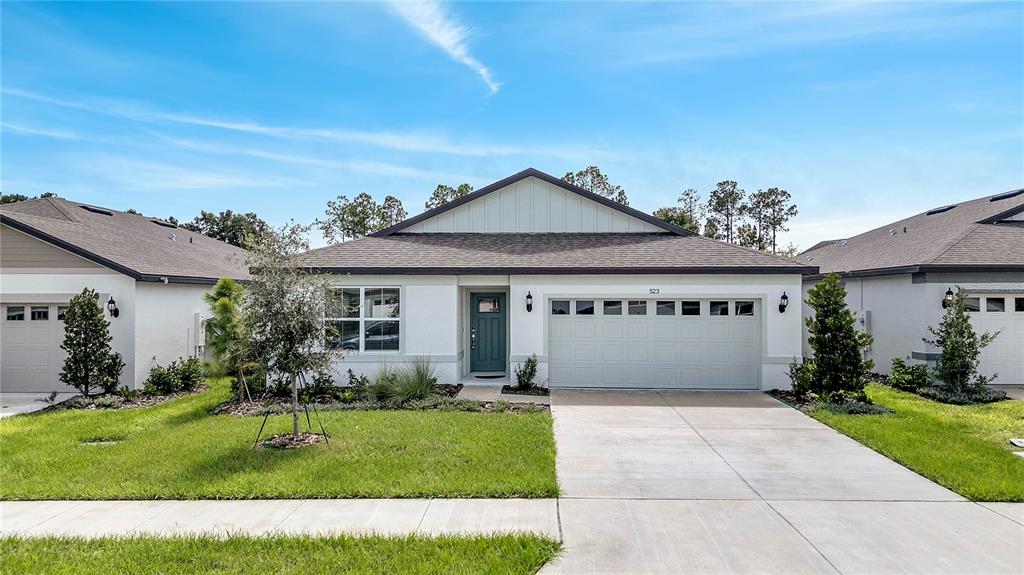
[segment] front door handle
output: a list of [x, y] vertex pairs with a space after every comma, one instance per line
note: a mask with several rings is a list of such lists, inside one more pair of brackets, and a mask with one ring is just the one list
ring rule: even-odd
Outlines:
[[476, 348], [476, 331], [475, 327], [471, 329], [471, 350], [475, 350]]

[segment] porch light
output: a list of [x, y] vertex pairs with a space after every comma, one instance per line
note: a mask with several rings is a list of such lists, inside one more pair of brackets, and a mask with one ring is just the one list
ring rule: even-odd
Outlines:
[[111, 296], [107, 302], [107, 309], [111, 316], [115, 318], [119, 316], [119, 311], [116, 305], [115, 299]]
[[532, 294], [529, 290], [526, 297], [526, 308], [527, 312], [532, 312], [533, 306], [533, 298]]
[[949, 304], [953, 302], [955, 295], [951, 288], [947, 288], [947, 290], [942, 301], [942, 307], [943, 309], [947, 308]]
[[784, 290], [784, 293], [782, 294], [778, 308], [780, 313], [784, 313], [789, 305], [789, 300], [788, 296]]

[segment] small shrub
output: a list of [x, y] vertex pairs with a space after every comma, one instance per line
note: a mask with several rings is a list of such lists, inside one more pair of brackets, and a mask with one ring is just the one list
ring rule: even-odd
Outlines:
[[411, 365], [396, 369], [385, 366], [380, 369], [372, 382], [366, 386], [366, 396], [369, 400], [396, 406], [402, 406], [412, 401], [425, 399], [433, 394], [437, 380], [434, 374], [434, 365], [426, 360], [417, 359]]
[[367, 397], [367, 389], [369, 385], [369, 379], [364, 375], [357, 376], [352, 369], [348, 369], [347, 372], [348, 384], [348, 388], [345, 392], [346, 395], [350, 394], [353, 398], [360, 399]]
[[821, 410], [844, 415], [883, 415], [893, 413], [893, 410], [883, 405], [861, 401], [853, 401], [841, 403], [837, 403], [821, 401], [814, 401], [811, 405], [811, 410]]
[[144, 383], [144, 392], [150, 395], [166, 395], [174, 393], [180, 390], [181, 384], [177, 371], [168, 366], [164, 367], [155, 362], [147, 379]]
[[276, 374], [270, 378], [269, 382], [266, 386], [266, 393], [275, 398], [286, 398], [291, 397], [292, 390], [291, 387], [291, 383], [287, 376], [280, 374]]
[[509, 410], [510, 406], [509, 402], [505, 400], [496, 400], [492, 405], [492, 411], [496, 413], [503, 413]]
[[201, 385], [204, 379], [204, 371], [202, 363], [197, 357], [190, 357], [185, 359], [180, 359], [173, 362], [167, 367], [174, 372], [178, 379], [179, 383], [179, 391], [192, 391]]
[[118, 395], [109, 395], [96, 396], [92, 400], [92, 405], [98, 408], [113, 408], [121, 406], [124, 402], [124, 399]]
[[799, 398], [804, 398], [808, 396], [815, 384], [817, 377], [816, 365], [812, 359], [804, 358], [801, 363], [792, 362], [789, 367], [789, 376], [792, 382], [792, 392]]
[[924, 339], [925, 343], [941, 348], [940, 355], [936, 362], [934, 373], [945, 393], [948, 397], [984, 397], [986, 387], [996, 376], [990, 378], [978, 373], [980, 351], [998, 336], [999, 332], [988, 332], [978, 335], [973, 328], [965, 304], [966, 292], [958, 286], [954, 299], [947, 305], [945, 314], [938, 328], [928, 327], [934, 339]]
[[122, 386], [122, 387], [118, 389], [118, 395], [127, 402], [130, 402], [136, 400], [140, 394], [138, 390], [132, 389], [126, 386]]
[[923, 397], [944, 403], [956, 405], [967, 405], [979, 403], [991, 403], [1001, 401], [1008, 399], [1005, 391], [984, 387], [980, 389], [968, 391], [960, 391], [952, 390], [945, 386], [932, 386], [930, 387], [923, 387], [916, 391], [917, 394]]
[[927, 366], [924, 364], [916, 364], [908, 365], [902, 358], [893, 358], [890, 373], [885, 382], [892, 387], [901, 390], [915, 393], [922, 388], [926, 387], [929, 382], [929, 375]]
[[320, 398], [333, 400], [341, 397], [341, 393], [340, 388], [336, 386], [333, 378], [326, 370], [313, 374], [312, 381], [305, 386], [304, 393], [304, 399], [306, 402]]
[[521, 390], [526, 390], [532, 388], [537, 374], [537, 359], [535, 354], [530, 354], [532, 355], [515, 368], [516, 387]]

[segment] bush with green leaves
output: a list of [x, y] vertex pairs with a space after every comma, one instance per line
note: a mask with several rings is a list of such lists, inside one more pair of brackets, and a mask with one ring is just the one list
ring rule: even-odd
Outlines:
[[191, 391], [199, 387], [204, 382], [204, 370], [202, 361], [195, 357], [190, 357], [172, 362], [169, 367], [175, 372], [179, 380], [180, 390], [185, 391]]
[[535, 354], [530, 354], [532, 355], [515, 368], [516, 387], [521, 390], [526, 390], [532, 388], [537, 374], [537, 359]]
[[64, 318], [64, 338], [61, 349], [68, 353], [59, 377], [60, 381], [79, 390], [83, 395], [88, 396], [96, 389], [100, 389], [104, 394], [116, 391], [121, 373], [125, 365], [120, 354], [111, 350], [112, 337], [109, 332], [109, 322], [104, 316], [104, 310], [98, 301], [99, 296], [97, 292], [89, 288], [84, 288], [82, 292], [71, 299]]
[[841, 403], [849, 401], [867, 401], [865, 390], [866, 372], [873, 367], [873, 361], [864, 358], [864, 351], [871, 345], [871, 335], [855, 330], [855, 316], [845, 303], [846, 291], [838, 275], [833, 273], [828, 275], [808, 292], [807, 302], [814, 311], [813, 315], [805, 320], [809, 334], [808, 342], [812, 352], [812, 357], [804, 361], [803, 365], [796, 367], [791, 366], [791, 372], [801, 379], [794, 379], [794, 388], [800, 387], [803, 392], [826, 402]]
[[924, 342], [941, 350], [933, 372], [938, 382], [935, 387], [942, 391], [939, 395], [953, 398], [977, 396], [979, 399], [991, 396], [986, 386], [997, 376], [988, 377], [978, 372], [981, 350], [989, 344], [999, 335], [998, 331], [979, 334], [973, 328], [966, 307], [966, 292], [958, 286], [954, 299], [948, 302], [944, 316], [938, 328], [928, 327], [934, 339], [924, 338]]
[[319, 399], [335, 400], [341, 397], [341, 389], [336, 385], [332, 376], [326, 371], [321, 371], [314, 374], [304, 388], [304, 401], [309, 402]]
[[904, 391], [916, 393], [921, 389], [929, 385], [930, 375], [926, 364], [907, 364], [902, 358], [892, 358], [890, 374], [886, 377], [886, 383], [892, 387]]
[[193, 391], [201, 385], [204, 379], [204, 373], [202, 363], [198, 358], [190, 357], [191, 358], [174, 360], [166, 366], [162, 366], [154, 360], [154, 364], [147, 379], [144, 383], [144, 392], [150, 395], [167, 395], [184, 391]]

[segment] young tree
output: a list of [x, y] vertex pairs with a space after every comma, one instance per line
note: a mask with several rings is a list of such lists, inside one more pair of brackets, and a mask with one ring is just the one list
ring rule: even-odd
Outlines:
[[328, 201], [325, 212], [325, 217], [315, 222], [329, 243], [343, 242], [352, 239], [360, 238], [398, 223], [407, 217], [407, 213], [399, 199], [393, 196], [386, 196], [384, 203], [378, 204], [368, 193], [362, 192], [350, 201], [347, 196], [339, 195], [336, 200]]
[[797, 256], [800, 252], [799, 248], [795, 243], [790, 243], [784, 248], [780, 249], [776, 251], [776, 254], [782, 257], [789, 258], [793, 258]]
[[762, 219], [763, 233], [766, 241], [771, 247], [773, 254], [777, 253], [777, 233], [789, 231], [785, 224], [799, 213], [795, 204], [791, 203], [791, 195], [785, 190], [777, 188], [769, 188], [764, 192], [765, 196], [762, 200]]
[[564, 182], [574, 185], [596, 194], [613, 200], [625, 206], [629, 205], [627, 195], [621, 186], [611, 184], [609, 178], [601, 172], [598, 167], [593, 165], [577, 172], [568, 172], [561, 178]]
[[805, 319], [809, 335], [808, 341], [813, 357], [808, 361], [813, 362], [814, 381], [810, 382], [809, 391], [814, 392], [829, 402], [841, 402], [848, 399], [865, 400], [865, 373], [873, 367], [873, 363], [863, 357], [863, 353], [871, 344], [871, 335], [855, 330], [855, 316], [845, 303], [846, 291], [838, 275], [832, 273], [808, 291], [807, 303], [814, 309], [814, 315]]
[[408, 215], [400, 199], [390, 195], [388, 195], [381, 204], [378, 211], [378, 218], [376, 223], [377, 231], [395, 225], [406, 219]]
[[64, 324], [65, 336], [61, 347], [67, 354], [60, 377], [60, 381], [77, 389], [85, 396], [89, 396], [91, 391], [98, 387], [105, 393], [111, 393], [117, 389], [119, 378], [125, 364], [120, 354], [111, 350], [110, 344], [112, 337], [109, 332], [109, 323], [104, 316], [104, 308], [100, 305], [98, 292], [85, 287], [82, 292], [71, 299], [65, 314]]
[[464, 183], [455, 188], [440, 183], [425, 204], [425, 209], [430, 210], [441, 206], [471, 193], [474, 189], [469, 183]]
[[727, 243], [737, 243], [736, 228], [743, 215], [741, 209], [745, 196], [745, 191], [739, 187], [735, 181], [728, 180], [717, 183], [715, 190], [710, 193], [707, 205], [709, 213], [715, 222], [715, 228]]
[[[258, 237], [270, 229], [267, 223], [251, 212], [242, 214], [227, 210], [216, 214], [211, 212], [203, 211], [190, 222], [181, 224], [182, 228], [243, 248], [248, 248]], [[173, 218], [169, 218], [170, 223], [177, 223]]]
[[263, 365], [267, 372], [280, 374], [290, 379], [292, 395], [293, 435], [299, 435], [298, 375], [326, 371], [336, 359], [340, 358], [340, 352], [324, 348], [324, 319], [329, 302], [329, 285], [324, 278], [312, 274], [294, 264], [294, 257], [310, 248], [306, 239], [309, 227], [291, 223], [266, 233], [250, 250], [249, 264], [252, 276], [246, 287], [243, 303], [243, 331], [247, 347], [252, 356]]
[[210, 308], [212, 316], [206, 323], [206, 340], [212, 356], [210, 368], [214, 374], [237, 378], [240, 398], [247, 387], [244, 382], [244, 370], [252, 364], [244, 336], [242, 313], [244, 290], [242, 284], [230, 278], [221, 278], [211, 291], [204, 294], [204, 299]]
[[977, 369], [980, 362], [979, 356], [982, 349], [992, 342], [1001, 332], [986, 332], [979, 335], [973, 328], [965, 304], [965, 291], [959, 287], [952, 301], [948, 302], [944, 316], [938, 328], [928, 327], [934, 339], [924, 338], [925, 343], [941, 349], [934, 372], [937, 379], [951, 392], [974, 396], [984, 391], [985, 387], [995, 376], [991, 378], [978, 374]]

